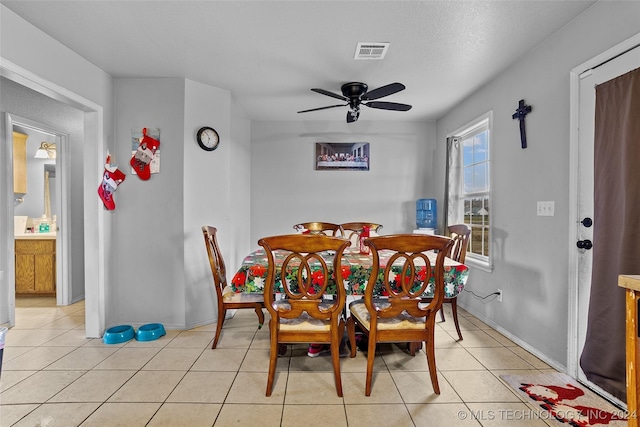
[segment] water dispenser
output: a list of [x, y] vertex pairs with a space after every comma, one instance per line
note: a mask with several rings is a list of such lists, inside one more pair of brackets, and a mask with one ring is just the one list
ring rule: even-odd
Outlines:
[[418, 228], [437, 229], [437, 204], [436, 199], [418, 199], [416, 203], [416, 223]]

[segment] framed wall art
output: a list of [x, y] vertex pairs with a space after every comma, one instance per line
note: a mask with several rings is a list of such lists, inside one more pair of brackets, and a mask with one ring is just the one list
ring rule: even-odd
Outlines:
[[369, 171], [370, 151], [369, 143], [364, 142], [342, 143], [317, 142], [315, 146], [315, 170], [348, 170]]

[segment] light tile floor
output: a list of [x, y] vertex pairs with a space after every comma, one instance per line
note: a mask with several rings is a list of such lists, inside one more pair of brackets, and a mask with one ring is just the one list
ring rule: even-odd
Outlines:
[[59, 308], [51, 298], [31, 298], [17, 300], [16, 325], [7, 334], [0, 380], [0, 426], [269, 426], [295, 427], [332, 426], [431, 426], [544, 426], [553, 424], [538, 417], [516, 393], [500, 380], [499, 374], [553, 371], [549, 366], [463, 310], [459, 314], [464, 341], [458, 341], [450, 313], [445, 306], [447, 322], [437, 324], [436, 355], [441, 395], [433, 394], [424, 351], [412, 358], [401, 345], [381, 345], [374, 366], [374, 381], [371, 397], [364, 396], [366, 356], [359, 351], [354, 359], [341, 359], [344, 398], [336, 397], [330, 357], [307, 358], [305, 345], [290, 346], [285, 356], [279, 359], [276, 380], [271, 398], [265, 396], [268, 362], [268, 327], [258, 330], [255, 312], [241, 309], [225, 323], [217, 349], [210, 350], [215, 324], [186, 331], [171, 331], [156, 341], [140, 342], [133, 340], [123, 344], [107, 345], [100, 339], [87, 339], [84, 335], [84, 302]]

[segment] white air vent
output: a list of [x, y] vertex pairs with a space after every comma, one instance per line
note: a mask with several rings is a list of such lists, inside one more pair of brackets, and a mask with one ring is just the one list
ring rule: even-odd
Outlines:
[[355, 54], [354, 59], [383, 59], [387, 51], [390, 44], [389, 42], [381, 43], [361, 42], [357, 45]]

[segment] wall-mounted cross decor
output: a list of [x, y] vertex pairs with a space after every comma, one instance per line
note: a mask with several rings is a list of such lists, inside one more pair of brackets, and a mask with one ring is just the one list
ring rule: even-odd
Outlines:
[[512, 116], [513, 119], [518, 119], [519, 123], [521, 142], [522, 149], [528, 148], [527, 147], [526, 135], [525, 128], [525, 116], [532, 111], [532, 107], [525, 104], [524, 100], [520, 100], [516, 112]]

